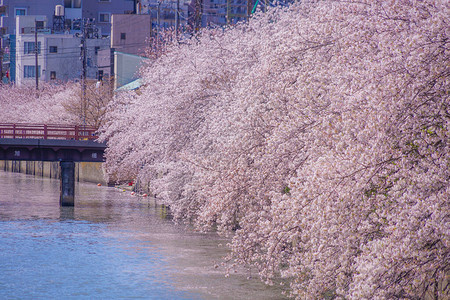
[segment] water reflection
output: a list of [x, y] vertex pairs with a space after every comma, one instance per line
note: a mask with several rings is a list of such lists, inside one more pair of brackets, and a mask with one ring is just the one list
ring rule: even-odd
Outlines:
[[0, 292], [0, 298], [59, 298], [63, 297], [84, 298], [130, 298], [134, 297], [148, 299], [281, 299], [280, 290], [264, 286], [256, 279], [246, 281], [247, 274], [238, 274], [225, 278], [223, 269], [214, 267], [226, 253], [225, 247], [217, 247], [227, 242], [212, 234], [200, 234], [161, 218], [161, 207], [152, 199], [132, 197], [129, 193], [112, 188], [101, 187], [91, 184], [76, 184], [75, 207], [59, 207], [59, 181], [0, 171]]
[[74, 213], [75, 209], [74, 207], [70, 207], [66, 206], [67, 207], [60, 207], [60, 216], [59, 220], [61, 221], [74, 220], [75, 216], [74, 218], [75, 214]]

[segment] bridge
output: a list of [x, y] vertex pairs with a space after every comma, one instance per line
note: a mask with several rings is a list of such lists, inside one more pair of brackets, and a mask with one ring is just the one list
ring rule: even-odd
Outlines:
[[96, 134], [97, 129], [90, 126], [51, 125], [37, 124], [24, 124], [0, 123], [0, 160], [26, 160], [49, 161], [75, 161], [98, 162], [104, 161], [103, 153], [106, 147], [106, 143], [99, 143], [95, 141], [98, 137]]
[[74, 162], [103, 162], [106, 144], [97, 142], [98, 136], [96, 135], [97, 129], [91, 126], [42, 124], [30, 124], [0, 123], [0, 160], [17, 160], [40, 161], [60, 161], [61, 175], [61, 200], [60, 202], [62, 206], [74, 206]]

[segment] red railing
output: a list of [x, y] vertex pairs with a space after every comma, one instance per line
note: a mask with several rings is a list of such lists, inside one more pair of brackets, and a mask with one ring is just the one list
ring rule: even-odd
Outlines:
[[22, 138], [43, 139], [77, 140], [94, 140], [98, 138], [97, 133], [97, 128], [89, 126], [77, 125], [44, 124], [4, 123], [0, 123], [0, 138], [11, 138], [18, 139]]

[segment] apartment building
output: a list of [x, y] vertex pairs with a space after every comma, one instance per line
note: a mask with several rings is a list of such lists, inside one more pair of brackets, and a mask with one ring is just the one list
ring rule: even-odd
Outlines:
[[136, 14], [147, 15], [151, 15], [152, 25], [153, 29], [162, 28], [166, 28], [175, 27], [177, 18], [178, 18], [178, 22], [179, 28], [185, 28], [188, 20], [188, 9], [189, 3], [193, 0], [167, 0], [163, 1], [155, 0], [137, 0], [136, 9]]
[[[47, 33], [59, 34], [63, 33], [69, 35], [75, 36], [80, 34], [82, 30], [82, 24], [84, 19], [89, 19], [96, 29], [96, 33], [98, 37], [109, 38], [111, 31], [111, 15], [116, 13], [119, 14], [130, 14], [135, 12], [136, 4], [136, 0], [0, 0], [0, 79], [7, 73], [10, 80], [15, 81], [16, 70], [20, 70], [15, 67], [16, 43], [19, 34], [24, 34], [24, 32], [17, 32], [16, 17], [21, 16], [33, 16], [37, 15], [46, 17], [46, 26]], [[63, 16], [56, 16], [55, 11], [57, 5], [63, 6]], [[64, 41], [68, 42], [69, 37], [65, 36]], [[43, 34], [43, 28], [39, 31]]]
[[[35, 84], [36, 74], [40, 82], [59, 81], [78, 80], [81, 76], [83, 68], [82, 62], [80, 58], [84, 49], [82, 46], [82, 37], [77, 37], [67, 33], [53, 33], [47, 29], [48, 21], [46, 16], [16, 16], [16, 35], [15, 43], [14, 56], [15, 83], [19, 86]], [[86, 70], [87, 78], [97, 79], [100, 76], [108, 76], [110, 72], [109, 65], [105, 68], [103, 61], [109, 61], [109, 56], [105, 59], [100, 53], [110, 54], [110, 38], [102, 38], [86, 37], [85, 42], [86, 48], [85, 53], [87, 57]], [[37, 65], [36, 62], [36, 49], [37, 51]], [[36, 26], [37, 22], [41, 25]]]
[[111, 35], [111, 48], [121, 52], [137, 55], [142, 55], [145, 49], [150, 46], [150, 39], [152, 35], [152, 24], [151, 15], [145, 14], [132, 15], [126, 14], [113, 14], [111, 22], [112, 26]]
[[[111, 32], [111, 18], [112, 14], [134, 14], [136, 6], [136, 0], [85, 0], [82, 4], [82, 18], [89, 18], [95, 20], [94, 24], [100, 29], [102, 36], [110, 36]], [[71, 0], [73, 1], [82, 1], [80, 0]], [[69, 0], [65, 0], [65, 2], [71, 1]]]
[[64, 9], [65, 29], [70, 30], [80, 30], [81, 19], [86, 18], [93, 19], [94, 25], [101, 29], [102, 35], [109, 35], [111, 27], [110, 20], [110, 16], [115, 13], [118, 14], [134, 14], [136, 5], [134, 0], [0, 0], [0, 26], [3, 34], [15, 34], [15, 17], [22, 15], [43, 15], [47, 17], [49, 27], [53, 27], [53, 23], [56, 5], [62, 5]]

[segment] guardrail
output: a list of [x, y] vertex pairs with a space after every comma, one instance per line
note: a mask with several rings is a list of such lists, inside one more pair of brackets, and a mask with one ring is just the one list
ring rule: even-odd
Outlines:
[[76, 125], [48, 124], [35, 124], [13, 123], [0, 123], [0, 138], [8, 138], [19, 139], [23, 138], [40, 139], [78, 140], [96, 140], [98, 137], [96, 133], [98, 129], [92, 126]]

